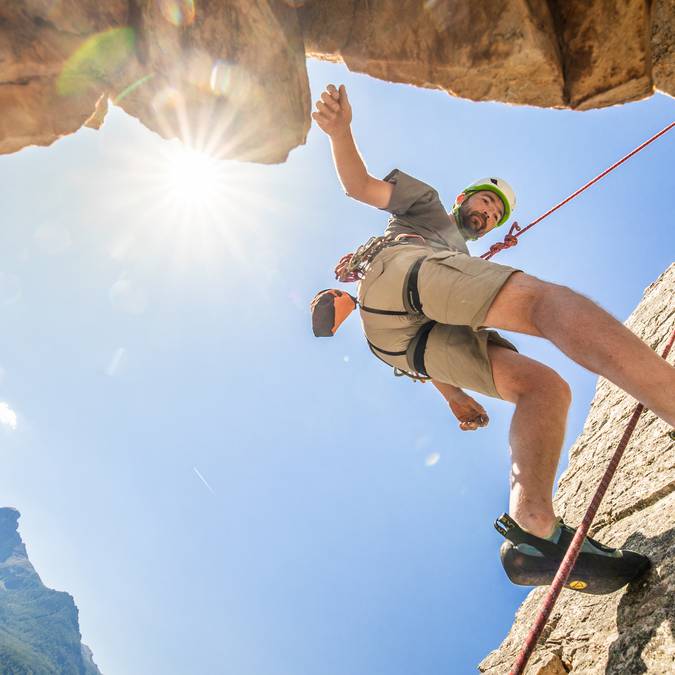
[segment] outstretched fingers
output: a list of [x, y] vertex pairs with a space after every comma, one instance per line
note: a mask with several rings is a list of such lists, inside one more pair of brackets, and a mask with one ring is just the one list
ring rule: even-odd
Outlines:
[[315, 102], [315, 111], [312, 113], [312, 117], [323, 131], [330, 135], [341, 133], [348, 128], [351, 121], [351, 110], [344, 85], [340, 85], [339, 91], [333, 84], [329, 84], [321, 94], [320, 99]]
[[338, 112], [340, 109], [340, 105], [337, 99], [337, 95], [334, 95], [327, 91], [323, 91], [321, 95], [321, 101], [316, 103], [318, 104], [321, 103], [327, 108], [334, 112]]

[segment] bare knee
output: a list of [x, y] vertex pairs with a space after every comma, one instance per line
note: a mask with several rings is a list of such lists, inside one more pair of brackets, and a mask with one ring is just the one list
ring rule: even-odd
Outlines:
[[549, 382], [550, 389], [549, 390], [551, 396], [557, 401], [558, 405], [563, 406], [565, 410], [569, 409], [572, 399], [572, 393], [569, 384], [559, 375], [554, 371], [550, 371], [555, 375]]
[[530, 317], [532, 323], [541, 335], [547, 336], [551, 323], [557, 321], [565, 314], [564, 309], [573, 307], [584, 297], [568, 287], [547, 282], [536, 280], [538, 282], [533, 290]]
[[546, 328], [546, 320], [556, 309], [571, 290], [565, 287], [543, 281], [535, 277], [521, 272], [511, 275], [496, 297], [487, 313], [485, 321], [486, 326], [506, 329], [538, 336], [545, 336], [542, 327]]
[[569, 384], [555, 371], [547, 366], [541, 365], [535, 375], [529, 378], [525, 378], [522, 394], [522, 396], [535, 396], [540, 399], [546, 399], [554, 407], [567, 411], [571, 403], [572, 395]]
[[495, 384], [500, 397], [513, 403], [518, 403], [523, 397], [532, 396], [542, 399], [546, 399], [550, 404], [567, 409], [571, 402], [571, 390], [566, 381], [553, 369], [533, 359], [495, 344], [488, 344], [488, 350]]

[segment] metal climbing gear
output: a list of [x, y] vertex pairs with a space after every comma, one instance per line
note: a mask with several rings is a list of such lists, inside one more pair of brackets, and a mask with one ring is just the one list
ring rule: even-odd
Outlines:
[[393, 246], [411, 243], [415, 240], [421, 240], [422, 244], [426, 243], [422, 235], [408, 234], [401, 234], [396, 237], [384, 236], [373, 236], [364, 244], [358, 247], [355, 252], [347, 254], [341, 258], [335, 268], [335, 278], [344, 283], [349, 283], [361, 280], [365, 275], [369, 265], [380, 252], [386, 248]]

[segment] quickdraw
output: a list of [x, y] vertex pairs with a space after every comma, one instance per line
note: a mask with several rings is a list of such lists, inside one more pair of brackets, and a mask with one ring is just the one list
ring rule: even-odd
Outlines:
[[384, 249], [391, 246], [408, 243], [412, 239], [419, 239], [425, 244], [425, 239], [421, 235], [409, 234], [401, 234], [395, 237], [385, 236], [373, 236], [366, 243], [359, 246], [355, 252], [344, 255], [339, 261], [335, 268], [335, 279], [344, 283], [351, 283], [363, 279], [370, 263]]
[[375, 256], [388, 246], [394, 243], [394, 239], [388, 238], [384, 236], [372, 236], [366, 243], [359, 246], [355, 252], [344, 255], [339, 261], [335, 268], [335, 279], [344, 283], [350, 283], [361, 280], [365, 275], [366, 269]]

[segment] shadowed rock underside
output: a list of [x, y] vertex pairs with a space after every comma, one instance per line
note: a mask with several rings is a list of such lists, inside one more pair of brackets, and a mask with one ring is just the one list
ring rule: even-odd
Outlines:
[[193, 0], [23, 0], [0, 0], [0, 153], [11, 153], [30, 145], [47, 145], [85, 125], [97, 128], [104, 119], [109, 99], [165, 138], [179, 138], [218, 157], [265, 163], [284, 162], [291, 150], [305, 142], [311, 122], [311, 102], [306, 67], [306, 57], [344, 62], [350, 70], [386, 80], [441, 90], [466, 99], [561, 108], [589, 109], [641, 99], [656, 90], [675, 94], [675, 0], [565, 0], [492, 0], [488, 3], [465, 0]]

